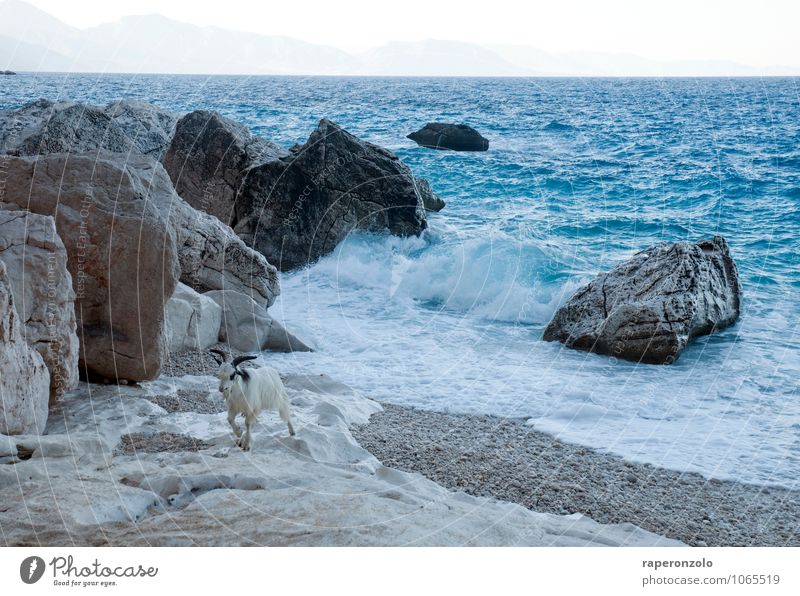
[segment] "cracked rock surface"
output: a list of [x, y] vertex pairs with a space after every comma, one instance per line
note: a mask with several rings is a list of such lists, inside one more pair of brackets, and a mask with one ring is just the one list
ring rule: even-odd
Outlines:
[[736, 266], [724, 237], [716, 236], [694, 244], [685, 242], [659, 244], [638, 253], [609, 272], [600, 275], [575, 293], [567, 303], [558, 310], [544, 332], [545, 341], [560, 341], [569, 347], [645, 363], [668, 364], [676, 360], [692, 338], [717, 331], [731, 325], [738, 319], [742, 292]]

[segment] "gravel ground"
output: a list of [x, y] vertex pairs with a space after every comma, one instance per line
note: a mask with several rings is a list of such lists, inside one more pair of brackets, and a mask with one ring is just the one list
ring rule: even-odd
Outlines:
[[175, 395], [157, 396], [145, 396], [146, 399], [165, 409], [168, 413], [181, 412], [195, 412], [203, 414], [213, 414], [228, 411], [225, 403], [221, 397], [216, 400], [210, 399], [205, 392], [186, 390], [178, 390]]
[[442, 485], [471, 494], [515, 502], [534, 510], [559, 514], [579, 512], [601, 523], [629, 522], [647, 530], [697, 546], [800, 546], [800, 492], [706, 479], [697, 474], [677, 472], [624, 461], [620, 458], [563, 442], [533, 429], [520, 420], [493, 417], [441, 414], [383, 404], [385, 411], [372, 416], [370, 423], [352, 428], [355, 438], [387, 466], [420, 473]]
[[122, 435], [120, 443], [115, 451], [115, 455], [134, 455], [138, 452], [143, 453], [199, 451], [211, 447], [209, 443], [187, 435], [164, 432], [153, 433], [155, 434], [133, 433]]
[[[165, 376], [204, 375], [214, 376], [218, 368], [218, 365], [212, 354], [207, 350], [187, 350], [189, 351], [174, 352], [170, 353], [163, 364], [161, 374]], [[226, 344], [220, 343], [212, 347], [231, 354], [234, 358], [244, 353], [232, 349]]]

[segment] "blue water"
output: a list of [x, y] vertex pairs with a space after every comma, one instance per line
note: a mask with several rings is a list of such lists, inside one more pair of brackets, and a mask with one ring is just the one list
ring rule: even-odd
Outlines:
[[[361, 137], [392, 149], [449, 202], [444, 212], [430, 216], [430, 233], [409, 239], [354, 234], [333, 254], [306, 270], [282, 276], [283, 295], [271, 312], [315, 341], [319, 352], [269, 357], [280, 369], [329, 373], [379, 400], [431, 409], [529, 418], [532, 425], [568, 440], [656, 465], [756, 483], [795, 486], [800, 475], [800, 256], [800, 79], [382, 79], [27, 75], [0, 79], [0, 107], [15, 107], [38, 97], [78, 99], [100, 104], [121, 97], [140, 98], [180, 112], [198, 108], [215, 109], [284, 146], [303, 141], [323, 115]], [[637, 365], [570, 350], [541, 340], [542, 329], [555, 310], [579, 285], [638, 250], [660, 241], [694, 240], [713, 234], [726, 235], [739, 267], [745, 294], [742, 317], [735, 327], [695, 342], [672, 367]], [[473, 154], [431, 151], [417, 147], [403, 136], [431, 119], [473, 124], [491, 140], [490, 152]]]

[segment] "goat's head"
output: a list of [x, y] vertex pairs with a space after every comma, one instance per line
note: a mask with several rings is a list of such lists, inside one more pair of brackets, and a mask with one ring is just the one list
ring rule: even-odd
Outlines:
[[217, 376], [220, 381], [219, 391], [227, 398], [232, 385], [236, 382], [236, 377], [239, 376], [245, 381], [249, 379], [249, 375], [246, 370], [239, 369], [239, 365], [243, 362], [255, 359], [258, 356], [240, 356], [235, 358], [231, 361], [228, 361], [228, 355], [220, 350], [214, 349], [209, 350], [213, 354], [219, 365], [217, 372]]

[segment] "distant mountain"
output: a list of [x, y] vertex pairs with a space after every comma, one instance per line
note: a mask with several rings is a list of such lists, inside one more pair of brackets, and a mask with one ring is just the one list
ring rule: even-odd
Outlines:
[[64, 71], [94, 71], [99, 69], [107, 62], [102, 59], [104, 49], [93, 44], [86, 38], [83, 31], [69, 26], [45, 12], [27, 3], [17, 0], [6, 0], [0, 4], [0, 37], [4, 39], [0, 44], [0, 63], [13, 70]]
[[758, 69], [727, 61], [662, 61], [647, 59], [630, 53], [584, 52], [550, 53], [529, 46], [509, 45], [489, 45], [488, 48], [504, 59], [518, 67], [556, 75], [577, 76], [743, 76], [762, 74]]
[[157, 15], [127, 17], [87, 30], [84, 35], [91, 42], [108, 50], [111, 63], [126, 72], [155, 72], [201, 74], [344, 74], [352, 72], [358, 67], [358, 62], [350, 55], [335, 48], [313, 44], [291, 38], [233, 31], [214, 27], [200, 27], [176, 21]]
[[552, 53], [524, 45], [490, 45], [430, 39], [416, 42], [394, 42], [364, 51], [352, 52], [291, 38], [228, 30], [212, 26], [200, 27], [157, 15], [131, 16], [85, 30], [77, 29], [20, 0], [0, 1], [0, 69], [27, 71], [221, 74], [256, 74], [422, 76], [534, 76], [538, 75], [597, 76], [664, 76], [800, 74], [800, 69], [780, 67], [758, 69], [722, 61], [697, 61], [671, 62], [650, 60], [630, 54], [584, 52]]
[[511, 63], [492, 51], [478, 45], [460, 42], [428, 39], [418, 42], [392, 42], [384, 46], [372, 49], [360, 55], [361, 61], [359, 74], [380, 75], [451, 76], [529, 76], [537, 73], [526, 68]]
[[33, 6], [18, 0], [6, 0], [0, 4], [0, 64], [12, 70], [176, 73], [199, 74], [346, 74], [358, 72], [359, 61], [343, 50], [280, 36], [267, 36], [212, 27], [200, 27], [180, 22], [158, 15], [131, 16], [83, 31], [69, 26]]
[[64, 72], [70, 70], [72, 60], [43, 46], [10, 38], [3, 35], [0, 39], [0, 70]]

